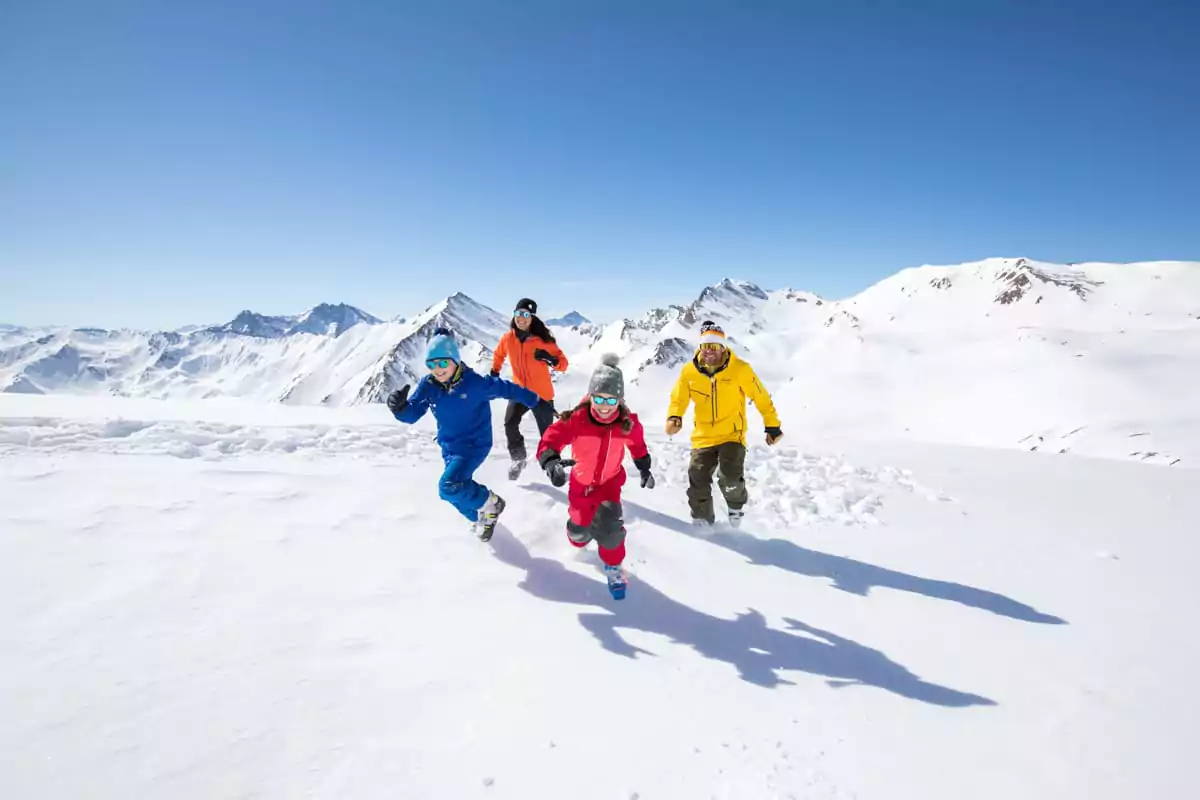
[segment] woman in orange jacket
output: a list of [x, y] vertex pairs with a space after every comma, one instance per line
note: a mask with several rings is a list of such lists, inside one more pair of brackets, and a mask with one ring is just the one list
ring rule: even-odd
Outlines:
[[[505, 360], [509, 361], [515, 383], [536, 393], [542, 401], [531, 410], [539, 430], [539, 439], [555, 420], [554, 391], [550, 369], [563, 372], [568, 368], [568, 360], [543, 322], [536, 316], [537, 304], [532, 299], [523, 298], [516, 304], [509, 330], [501, 339], [495, 350], [491, 374], [498, 377]], [[509, 453], [512, 460], [508, 474], [509, 480], [515, 480], [524, 468], [528, 456], [524, 439], [520, 431], [520, 423], [528, 408], [520, 403], [510, 402], [505, 413], [504, 425]]]

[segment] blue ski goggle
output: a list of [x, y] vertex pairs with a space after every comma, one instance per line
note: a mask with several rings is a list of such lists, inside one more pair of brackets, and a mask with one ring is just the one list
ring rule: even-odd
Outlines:
[[526, 310], [515, 310], [513, 316], [515, 317], [526, 318], [530, 318], [532, 315], [530, 311]]
[[591, 399], [593, 404], [600, 406], [615, 406], [620, 402], [618, 397], [600, 397], [593, 395]]
[[426, 364], [427, 368], [431, 369], [444, 369], [455, 363], [453, 359], [445, 358], [427, 359]]

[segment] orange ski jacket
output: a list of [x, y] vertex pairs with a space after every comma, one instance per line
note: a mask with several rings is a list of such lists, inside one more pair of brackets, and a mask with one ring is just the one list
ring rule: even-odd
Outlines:
[[536, 350], [543, 350], [559, 360], [553, 369], [562, 373], [568, 368], [568, 360], [557, 344], [548, 342], [530, 333], [522, 342], [511, 328], [501, 339], [494, 352], [492, 371], [498, 374], [506, 358], [510, 363], [515, 383], [534, 392], [545, 401], [554, 400], [554, 390], [550, 375], [551, 366], [535, 357]]

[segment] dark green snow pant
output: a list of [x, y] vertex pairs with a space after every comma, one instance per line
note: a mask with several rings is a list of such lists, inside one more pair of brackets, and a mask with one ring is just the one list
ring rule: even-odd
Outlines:
[[715, 471], [718, 477], [718, 485], [729, 509], [734, 510], [742, 508], [749, 499], [744, 476], [745, 446], [736, 442], [730, 442], [712, 447], [692, 450], [688, 474], [689, 480], [688, 497], [692, 518], [714, 522], [712, 479]]

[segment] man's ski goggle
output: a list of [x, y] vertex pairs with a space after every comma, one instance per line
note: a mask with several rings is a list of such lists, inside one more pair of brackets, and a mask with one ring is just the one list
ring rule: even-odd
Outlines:
[[593, 395], [591, 399], [593, 404], [600, 406], [616, 406], [619, 402], [619, 398], [613, 397], [602, 397]]
[[426, 364], [427, 368], [431, 369], [443, 369], [447, 368], [455, 363], [453, 359], [445, 358], [427, 359]]
[[515, 317], [526, 318], [530, 318], [532, 315], [530, 311], [526, 310], [515, 310], [513, 316]]
[[719, 343], [711, 342], [700, 343], [700, 349], [706, 351], [716, 351], [725, 349], [723, 345]]

